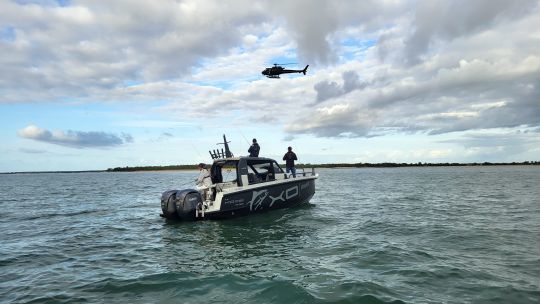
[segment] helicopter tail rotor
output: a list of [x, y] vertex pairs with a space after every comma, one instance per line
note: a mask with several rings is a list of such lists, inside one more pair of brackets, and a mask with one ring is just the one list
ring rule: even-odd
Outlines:
[[306, 65], [306, 66], [302, 71], [303, 74], [306, 75], [307, 67], [308, 69], [309, 65]]

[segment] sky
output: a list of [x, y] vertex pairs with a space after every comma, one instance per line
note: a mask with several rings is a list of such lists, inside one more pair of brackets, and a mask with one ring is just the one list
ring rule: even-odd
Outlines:
[[[208, 150], [215, 149], [225, 133], [235, 156], [246, 155], [253, 137], [261, 144], [261, 156], [280, 159], [290, 145], [301, 163], [458, 162], [515, 162], [540, 161], [540, 1], [474, 0], [440, 0], [410, 1], [388, 0], [343, 1], [301, 0], [296, 1], [130, 0], [100, 1], [0, 0], [0, 172], [76, 170], [100, 170], [114, 167], [210, 163]], [[309, 64], [307, 75], [289, 74], [275, 80], [264, 77], [260, 71], [275, 64], [293, 63], [285, 67], [301, 69]]]

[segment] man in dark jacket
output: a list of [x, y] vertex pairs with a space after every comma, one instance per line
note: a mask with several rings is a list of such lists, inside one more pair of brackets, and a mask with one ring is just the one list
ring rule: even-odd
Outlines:
[[249, 157], [258, 157], [260, 149], [260, 146], [258, 144], [256, 139], [254, 138], [252, 142], [254, 142], [253, 143], [248, 150], [249, 154]]
[[297, 158], [296, 154], [293, 152], [292, 151], [292, 147], [289, 146], [288, 148], [288, 152], [284, 155], [283, 160], [287, 161], [286, 162], [286, 173], [292, 172], [293, 178], [297, 177], [296, 176], [296, 171], [294, 163], [294, 161], [298, 159]]

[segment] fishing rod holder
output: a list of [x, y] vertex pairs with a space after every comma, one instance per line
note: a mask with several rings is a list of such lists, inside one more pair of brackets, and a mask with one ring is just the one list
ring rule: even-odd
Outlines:
[[216, 159], [226, 158], [226, 154], [223, 148], [220, 152], [219, 148], [218, 150], [209, 151], [209, 153], [214, 161]]
[[228, 158], [233, 157], [233, 155], [229, 148], [228, 143], [229, 143], [226, 139], [225, 135], [223, 135], [223, 143], [218, 143], [218, 145], [221, 144], [223, 144], [225, 148], [224, 150], [222, 147], [221, 152], [219, 149], [211, 151], [209, 151], [209, 153], [213, 160], [217, 159]]

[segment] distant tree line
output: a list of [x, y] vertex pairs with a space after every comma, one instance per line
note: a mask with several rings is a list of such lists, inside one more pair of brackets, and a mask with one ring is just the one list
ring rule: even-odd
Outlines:
[[373, 167], [377, 168], [396, 167], [428, 167], [451, 166], [498, 166], [521, 165], [540, 165], [540, 161], [525, 161], [523, 162], [512, 162], [508, 163], [492, 162], [485, 162], [477, 163], [479, 162], [469, 163], [427, 163], [423, 162], [411, 163], [392, 163], [388, 162], [380, 163], [342, 163], [320, 164], [300, 164], [296, 167], [305, 168], [356, 168]]
[[[523, 162], [517, 162], [501, 163], [497, 162], [453, 163], [424, 163], [420, 162], [416, 163], [391, 163], [387, 162], [381, 163], [341, 163], [319, 164], [297, 164], [296, 168], [381, 168], [404, 167], [432, 167], [455, 166], [500, 166], [523, 165], [540, 165], [540, 161], [525, 161]], [[72, 171], [41, 171], [19, 172], [0, 172], [0, 174], [20, 174], [43, 173], [82, 173], [105, 172], [125, 172], [148, 171], [184, 170], [197, 170], [197, 165], [169, 165], [167, 166], [144, 166], [107, 168], [107, 170], [94, 170]], [[280, 164], [281, 168], [285, 168], [285, 164]]]
[[155, 171], [178, 170], [195, 170], [197, 169], [197, 165], [169, 165], [167, 166], [142, 166], [128, 167], [130, 166], [123, 167], [109, 168], [105, 171], [110, 172], [123, 172], [146, 171]]
[[[423, 162], [411, 163], [392, 163], [388, 162], [380, 163], [340, 163], [318, 164], [297, 164], [297, 168], [372, 168], [412, 167], [428, 167], [451, 166], [497, 166], [520, 165], [540, 165], [540, 161], [525, 161], [523, 162], [519, 162], [501, 163], [497, 162], [493, 163], [492, 162], [470, 163], [427, 163]], [[197, 170], [197, 165], [169, 165], [167, 166], [142, 166], [128, 167], [130, 166], [122, 167], [110, 168], [105, 171], [109, 172], [124, 172], [147, 171], [185, 170]], [[281, 164], [283, 169], [285, 165]]]

